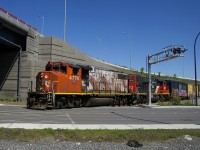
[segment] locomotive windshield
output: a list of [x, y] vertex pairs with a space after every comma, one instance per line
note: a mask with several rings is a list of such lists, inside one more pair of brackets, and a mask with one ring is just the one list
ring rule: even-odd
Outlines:
[[77, 75], [79, 70], [79, 68], [73, 68], [73, 75]]
[[59, 71], [65, 73], [67, 73], [67, 66], [65, 66], [61, 63], [56, 63], [48, 62], [47, 66], [46, 64], [46, 69], [44, 70], [49, 71]]

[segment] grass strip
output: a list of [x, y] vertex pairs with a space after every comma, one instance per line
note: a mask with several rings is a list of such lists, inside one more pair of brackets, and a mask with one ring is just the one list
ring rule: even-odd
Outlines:
[[126, 142], [132, 140], [136, 140], [145, 143], [159, 141], [164, 141], [169, 139], [178, 137], [184, 135], [189, 135], [193, 136], [200, 137], [200, 131], [199, 129], [193, 130], [188, 130], [184, 129], [178, 130], [165, 130], [161, 129], [155, 130], [145, 130], [141, 129], [137, 130], [64, 130], [60, 129], [54, 130], [50, 129], [34, 130], [16, 129], [12, 129], [0, 128], [0, 140], [7, 140], [28, 141], [32, 141], [36, 142], [47, 141], [55, 142], [62, 141], [83, 142]]

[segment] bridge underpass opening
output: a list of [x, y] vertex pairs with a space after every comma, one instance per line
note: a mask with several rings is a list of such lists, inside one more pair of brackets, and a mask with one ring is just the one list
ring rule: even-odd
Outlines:
[[[11, 35], [7, 34], [10, 32], [4, 32], [4, 34], [0, 34], [0, 66], [1, 70], [0, 77], [0, 96], [3, 97], [10, 97], [19, 99], [20, 91], [20, 70], [21, 68], [19, 66], [21, 60], [20, 57], [20, 52], [21, 50], [25, 51], [26, 49], [26, 36], [24, 36], [13, 33]], [[8, 38], [6, 38], [2, 37], [1, 35], [3, 35]]]

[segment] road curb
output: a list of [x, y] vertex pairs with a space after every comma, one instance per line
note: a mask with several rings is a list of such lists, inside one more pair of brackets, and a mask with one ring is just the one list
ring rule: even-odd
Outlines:
[[138, 105], [138, 107], [147, 108], [196, 108], [200, 109], [200, 106], [166, 106], [152, 105]]
[[200, 125], [192, 124], [41, 124], [23, 123], [2, 123], [4, 124], [0, 124], [0, 128], [7, 128], [12, 129], [16, 128], [27, 129], [68, 129], [73, 130], [77, 129], [82, 130], [90, 129], [93, 130], [104, 129], [113, 130], [117, 129], [121, 130], [136, 129], [142, 129], [146, 130], [153, 129], [200, 129]]

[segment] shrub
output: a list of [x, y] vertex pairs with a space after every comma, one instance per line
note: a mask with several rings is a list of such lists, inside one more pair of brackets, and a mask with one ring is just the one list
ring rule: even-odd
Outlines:
[[173, 105], [180, 105], [181, 104], [181, 100], [180, 97], [176, 96], [174, 97], [173, 97], [170, 99], [170, 103]]

